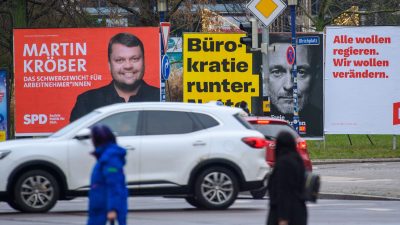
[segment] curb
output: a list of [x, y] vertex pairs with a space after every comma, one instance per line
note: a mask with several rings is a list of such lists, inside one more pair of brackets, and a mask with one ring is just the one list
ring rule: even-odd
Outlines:
[[[384, 196], [365, 195], [357, 194], [332, 193], [319, 193], [318, 199], [322, 199], [343, 200], [370, 200], [393, 201], [400, 201], [400, 198]], [[338, 159], [316, 160], [312, 160], [312, 165], [337, 164], [354, 163], [372, 163], [395, 162], [400, 162], [400, 158], [375, 158], [373, 159]], [[246, 193], [240, 197], [243, 199], [253, 199], [249, 192], [245, 192]], [[268, 198], [266, 195], [264, 199]]]
[[326, 199], [345, 200], [375, 200], [394, 201], [400, 201], [400, 198], [383, 196], [363, 195], [351, 194], [331, 193], [320, 193], [318, 199]]
[[312, 164], [315, 165], [334, 164], [354, 163], [371, 163], [390, 162], [400, 162], [400, 158], [376, 158], [372, 159], [336, 159], [318, 160], [312, 160]]
[[[352, 194], [332, 193], [320, 193], [318, 197], [318, 199], [329, 200], [366, 200], [387, 201], [400, 201], [400, 198], [383, 196], [363, 195]], [[238, 195], [238, 199], [253, 199], [253, 197], [249, 194], [251, 193], [246, 193]], [[258, 200], [269, 199], [267, 195], [260, 199], [255, 199], [253, 200]]]

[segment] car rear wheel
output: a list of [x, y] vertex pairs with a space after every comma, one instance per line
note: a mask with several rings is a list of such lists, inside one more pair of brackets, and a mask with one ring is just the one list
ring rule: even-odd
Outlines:
[[46, 212], [52, 208], [56, 203], [59, 196], [59, 187], [57, 182], [55, 178], [49, 173], [45, 171], [41, 170], [35, 170], [24, 173], [17, 180], [14, 187], [14, 200], [15, 208], [21, 211], [35, 213]]
[[211, 167], [201, 172], [196, 181], [195, 186], [195, 197], [200, 205], [207, 209], [225, 209], [232, 205], [236, 199], [238, 194], [238, 182], [236, 176], [229, 170], [223, 167]]
[[267, 191], [267, 187], [263, 187], [263, 188], [255, 190], [250, 191], [251, 194], [254, 199], [263, 199]]

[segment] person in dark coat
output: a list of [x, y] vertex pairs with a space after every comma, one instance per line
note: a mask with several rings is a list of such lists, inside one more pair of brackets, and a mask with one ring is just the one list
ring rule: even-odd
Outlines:
[[249, 111], [247, 103], [245, 101], [241, 101], [239, 105], [240, 108], [248, 114], [246, 115], [250, 115], [250, 111]]
[[102, 125], [97, 125], [92, 128], [91, 133], [93, 145], [95, 146], [95, 150], [93, 153], [97, 160], [92, 172], [90, 189], [89, 194], [89, 212], [88, 225], [105, 225], [109, 221], [113, 221], [117, 220], [119, 225], [126, 225], [128, 191], [125, 182], [125, 176], [123, 170], [125, 163], [126, 150], [120, 147], [116, 143], [116, 139], [109, 127]]
[[305, 169], [304, 164], [300, 156], [296, 150], [296, 143], [294, 138], [289, 132], [282, 132], [277, 136], [276, 147], [276, 163], [272, 173], [268, 180], [269, 206], [269, 212], [267, 221], [267, 225], [307, 225], [307, 210], [305, 202], [302, 196], [305, 183]]

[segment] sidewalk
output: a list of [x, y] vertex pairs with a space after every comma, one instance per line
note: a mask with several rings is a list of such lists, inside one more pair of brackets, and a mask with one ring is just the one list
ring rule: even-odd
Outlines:
[[335, 199], [358, 200], [395, 200], [400, 201], [400, 176], [398, 172], [400, 169], [400, 158], [380, 158], [378, 159], [343, 159], [321, 160], [313, 160], [314, 172], [321, 175], [321, 180], [320, 199]]
[[320, 193], [319, 195], [319, 199], [331, 199], [350, 200], [376, 200], [395, 201], [400, 201], [400, 198], [393, 197], [387, 196], [366, 195], [360, 194], [352, 194], [334, 193]]
[[333, 164], [348, 163], [366, 163], [371, 162], [375, 163], [380, 162], [400, 162], [400, 158], [373, 158], [369, 159], [332, 159], [316, 160], [312, 160], [312, 164], [315, 165]]

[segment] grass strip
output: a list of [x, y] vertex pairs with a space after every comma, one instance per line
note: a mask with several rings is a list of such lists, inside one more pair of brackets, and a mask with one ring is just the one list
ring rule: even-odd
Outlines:
[[360, 159], [383, 158], [400, 158], [400, 137], [396, 136], [396, 143], [397, 149], [392, 151], [393, 145], [392, 143], [393, 139], [393, 135], [325, 135], [325, 143], [322, 141], [308, 140], [307, 143], [310, 156], [312, 160], [319, 159]]

